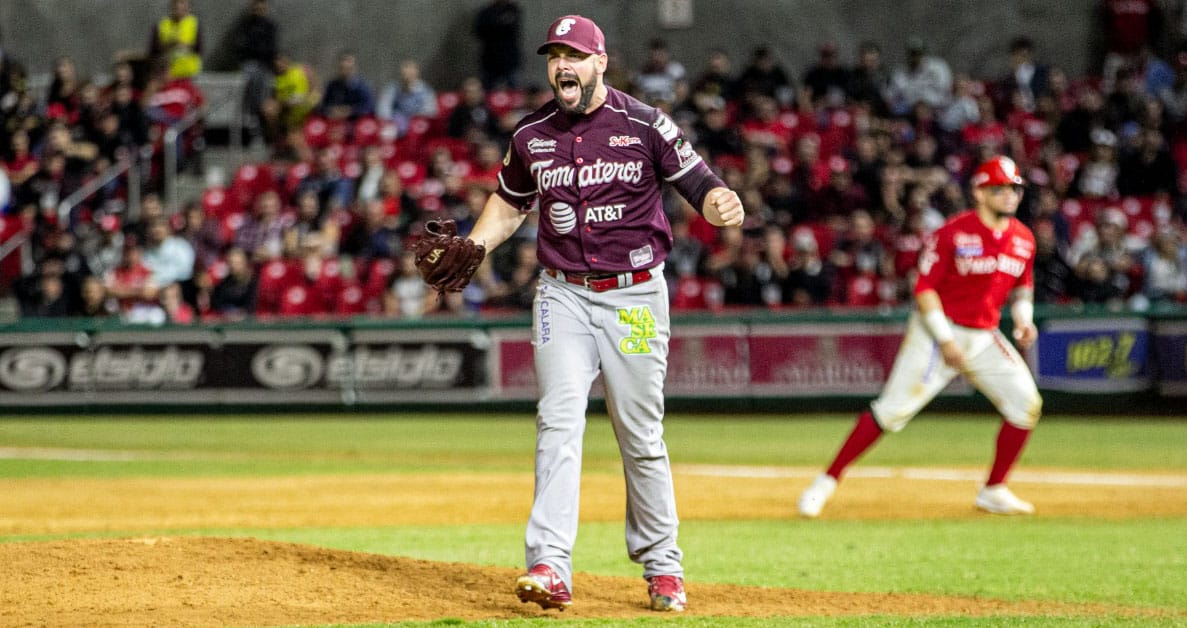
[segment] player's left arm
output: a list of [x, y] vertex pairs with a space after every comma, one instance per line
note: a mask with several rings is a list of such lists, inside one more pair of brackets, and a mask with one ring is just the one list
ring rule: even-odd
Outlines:
[[734, 191], [724, 186], [711, 189], [703, 201], [701, 213], [710, 224], [720, 227], [737, 226], [742, 224], [744, 217], [744, 209], [738, 194]]
[[1013, 335], [1016, 342], [1021, 348], [1026, 349], [1033, 345], [1038, 337], [1038, 332], [1034, 322], [1034, 284], [1033, 271], [1034, 257], [1033, 252], [1035, 248], [1033, 235], [1028, 230], [1024, 229], [1025, 235], [1030, 244], [1031, 255], [1025, 260], [1024, 270], [1008, 297], [1013, 325]]
[[1037, 328], [1034, 323], [1034, 307], [1033, 286], [1025, 285], [1016, 287], [1012, 290], [1009, 297], [1010, 303], [1010, 311], [1013, 323], [1013, 335], [1015, 339], [1022, 348], [1029, 348], [1037, 339], [1038, 335]]
[[742, 225], [744, 217], [744, 209], [738, 194], [727, 186], [702, 159], [678, 125], [664, 113], [657, 111], [650, 132], [649, 142], [654, 155], [657, 170], [667, 183], [671, 185], [714, 226], [725, 227]]

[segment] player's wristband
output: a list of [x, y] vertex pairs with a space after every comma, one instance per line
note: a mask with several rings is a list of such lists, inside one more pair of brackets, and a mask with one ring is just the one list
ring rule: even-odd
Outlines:
[[1032, 301], [1020, 299], [1012, 303], [1010, 310], [1014, 327], [1028, 327], [1033, 326], [1034, 305]]
[[949, 341], [954, 340], [954, 332], [949, 322], [942, 309], [938, 308], [922, 314], [922, 322], [937, 343], [941, 344]]

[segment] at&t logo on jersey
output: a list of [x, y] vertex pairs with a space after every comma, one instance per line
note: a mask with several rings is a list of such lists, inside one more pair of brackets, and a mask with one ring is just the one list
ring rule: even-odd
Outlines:
[[555, 230], [560, 234], [566, 234], [572, 231], [575, 227], [577, 223], [577, 217], [573, 208], [569, 204], [558, 202], [551, 205], [548, 212], [550, 220]]
[[611, 204], [613, 205], [598, 206], [586, 208], [585, 223], [609, 222], [621, 220], [626, 204]]

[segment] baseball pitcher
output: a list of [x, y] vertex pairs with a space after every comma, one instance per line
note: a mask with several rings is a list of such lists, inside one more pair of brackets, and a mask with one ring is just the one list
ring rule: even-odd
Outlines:
[[680, 611], [686, 607], [681, 551], [677, 543], [678, 523], [668, 455], [663, 438], [664, 386], [670, 333], [668, 292], [661, 272], [673, 239], [661, 202], [662, 184], [669, 183], [715, 226], [738, 226], [744, 213], [739, 198], [709, 169], [670, 117], [603, 83], [607, 60], [603, 33], [593, 21], [577, 14], [554, 20], [538, 53], [547, 56], [547, 77], [555, 98], [518, 123], [498, 178], [500, 187], [489, 199], [468, 240], [452, 235], [424, 239], [420, 271], [438, 290], [461, 290], [485, 250], [492, 250], [514, 233], [529, 211], [539, 211], [538, 257], [543, 269], [534, 300], [532, 338], [539, 389], [534, 500], [525, 535], [526, 573], [517, 579], [515, 590], [520, 600], [562, 610], [571, 604], [572, 576], [571, 555], [577, 531], [583, 432], [591, 384], [600, 371], [605, 385], [607, 405], [622, 458], [626, 482], [626, 543], [630, 559], [643, 565], [653, 610]]

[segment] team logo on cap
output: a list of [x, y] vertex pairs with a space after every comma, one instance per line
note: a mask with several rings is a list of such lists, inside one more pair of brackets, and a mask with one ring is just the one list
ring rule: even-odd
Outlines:
[[563, 36], [569, 33], [576, 22], [576, 19], [568, 18], [560, 21], [555, 30], [555, 34], [558, 36]]

